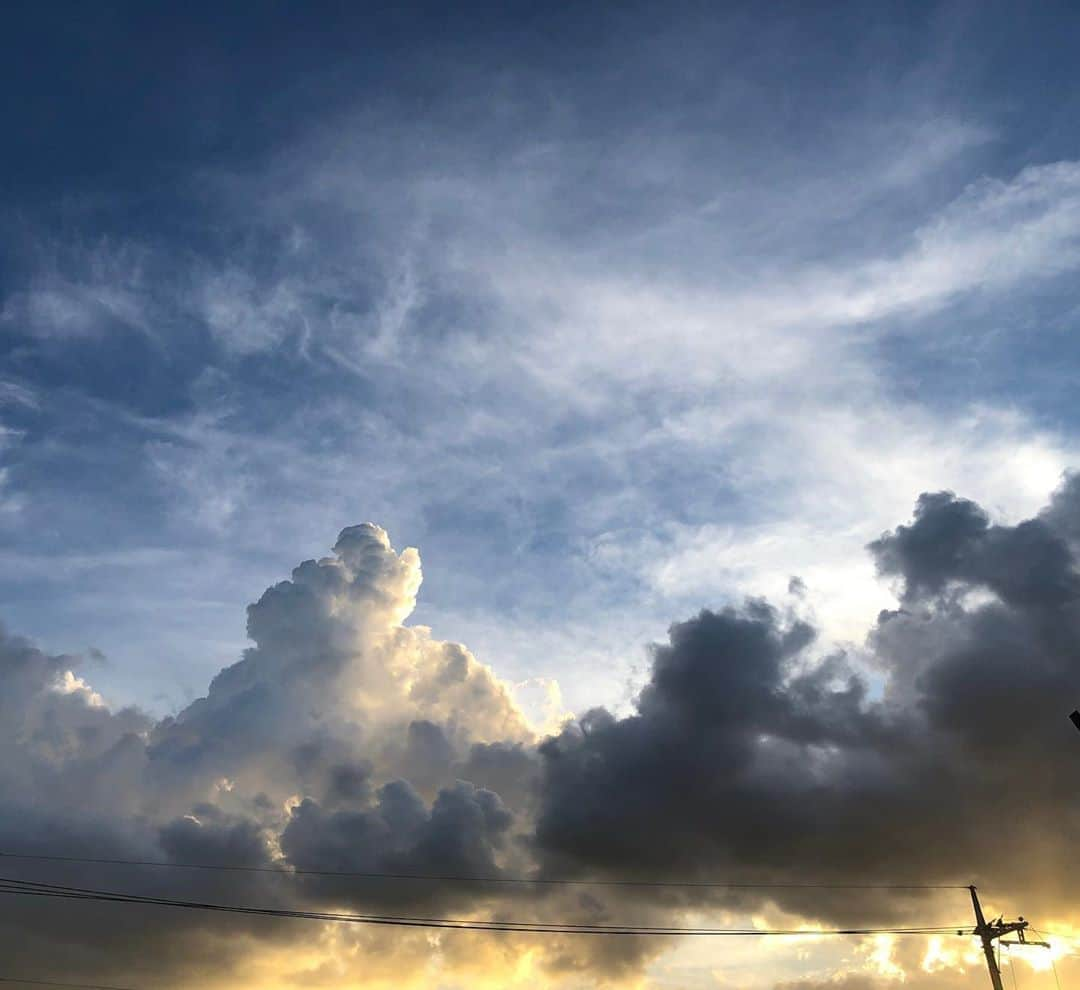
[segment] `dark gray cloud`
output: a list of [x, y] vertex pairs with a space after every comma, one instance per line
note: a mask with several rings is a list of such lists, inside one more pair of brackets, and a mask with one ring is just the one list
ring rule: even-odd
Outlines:
[[[371, 525], [345, 529], [331, 557], [304, 562], [249, 609], [250, 650], [215, 678], [206, 697], [158, 724], [134, 710], [111, 711], [77, 675], [78, 657], [49, 656], [14, 636], [0, 638], [0, 730], [8, 757], [0, 768], [7, 799], [0, 816], [4, 845], [84, 854], [323, 871], [503, 875], [537, 870], [547, 876], [768, 880], [981, 882], [1028, 914], [1068, 911], [1070, 861], [1080, 835], [1073, 730], [1064, 716], [1080, 698], [1080, 610], [1076, 566], [1080, 484], [1069, 478], [1040, 515], [1015, 525], [995, 524], [979, 506], [946, 492], [920, 495], [912, 518], [869, 546], [881, 574], [895, 581], [902, 607], [880, 614], [863, 651], [851, 656], [823, 641], [807, 618], [756, 598], [672, 624], [667, 641], [651, 647], [649, 676], [628, 716], [595, 707], [541, 743], [530, 734], [502, 685], [460, 645], [434, 640], [426, 628], [405, 626], [421, 580], [417, 553], [394, 551], [384, 531]], [[585, 920], [677, 919], [679, 910], [709, 905], [743, 911], [775, 905], [803, 918], [847, 924], [926, 918], [927, 898], [915, 892], [774, 890], [763, 892], [516, 889], [477, 884], [375, 883], [187, 872], [166, 876], [53, 866], [49, 879], [235, 902], [461, 912]], [[227, 930], [271, 948], [294, 944], [296, 931], [255, 922], [215, 928], [199, 917], [163, 918], [150, 912], [130, 923], [131, 946], [161, 945], [175, 981], [203, 978], [194, 959], [205, 943], [223, 973], [245, 956], [244, 939], [229, 949], [215, 941]], [[663, 947], [632, 942], [572, 949], [557, 940], [542, 950], [549, 974], [630, 973]], [[131, 958], [95, 916], [64, 942], [56, 964], [117, 979], [130, 974]], [[0, 938], [45, 943], [54, 918], [75, 925], [75, 908], [16, 910], [1, 904]], [[934, 924], [967, 918], [964, 898], [934, 903]], [[109, 965], [92, 960], [100, 945], [110, 947]]]
[[205, 803], [194, 806], [191, 813], [168, 823], [159, 830], [158, 841], [169, 860], [182, 863], [199, 863], [211, 865], [249, 867], [264, 867], [270, 865], [271, 859], [266, 833], [250, 820], [224, 814], [217, 806]]
[[[874, 804], [895, 790], [907, 791], [887, 755], [899, 732], [878, 705], [867, 702], [867, 687], [841, 654], [810, 664], [811, 628], [757, 601], [673, 625], [669, 643], [654, 648], [652, 678], [639, 697], [635, 714], [621, 720], [598, 708], [541, 746], [544, 782], [536, 832], [539, 848], [553, 871], [573, 866], [648, 877], [778, 879], [812, 872], [816, 878], [837, 880], [890, 862], [888, 835], [875, 832], [889, 817], [875, 815]], [[833, 856], [821, 856], [823, 844], [836, 847]]]
[[[963, 882], [983, 879], [999, 890], [1037, 892], [1039, 906], [1065, 904], [1067, 866], [1078, 838], [1076, 789], [1067, 786], [1078, 766], [1064, 714], [1080, 693], [1080, 591], [1071, 536], [1080, 517], [1079, 487], [1070, 480], [1043, 515], [1014, 526], [992, 524], [980, 506], [947, 493], [923, 494], [912, 520], [870, 544], [880, 571], [900, 581], [903, 609], [882, 614], [869, 639], [874, 668], [861, 668], [840, 653], [819, 657], [808, 625], [759, 601], [701, 615], [672, 627], [668, 643], [654, 647], [651, 677], [628, 718], [596, 709], [540, 747], [544, 777], [536, 833], [539, 849], [551, 869], [573, 866], [619, 873], [773, 879], [795, 876], [842, 882], [882, 879]], [[783, 893], [774, 898], [787, 907], [839, 920], [870, 908], [880, 917], [904, 909], [903, 899], [825, 898]]]
[[[430, 808], [407, 781], [398, 779], [384, 784], [367, 807], [335, 808], [307, 797], [292, 811], [280, 837], [281, 849], [288, 862], [300, 870], [482, 877], [500, 876], [499, 853], [504, 849], [514, 818], [497, 794], [462, 780], [440, 790]], [[306, 884], [308, 896], [394, 906], [438, 905], [445, 909], [487, 899], [484, 885], [458, 883], [353, 881], [330, 879]]]
[[[1073, 601], [1080, 595], [1080, 579], [1075, 570], [1072, 554], [1063, 534], [1052, 529], [1051, 516], [1028, 520], [1016, 526], [993, 525], [979, 505], [946, 492], [921, 494], [916, 505], [915, 520], [869, 545], [882, 575], [902, 577], [905, 601], [918, 601], [942, 592], [953, 582], [966, 588], [985, 587], [1013, 605], [1054, 607]], [[1058, 496], [1057, 518], [1075, 523], [1075, 510], [1061, 504], [1066, 495]]]

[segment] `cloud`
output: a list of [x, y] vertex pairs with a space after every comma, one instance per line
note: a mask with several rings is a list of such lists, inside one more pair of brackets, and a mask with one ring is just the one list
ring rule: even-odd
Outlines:
[[19, 406], [31, 409], [39, 408], [40, 403], [38, 398], [33, 390], [17, 382], [3, 380], [5, 381], [0, 381], [0, 404], [12, 406]]
[[[907, 507], [880, 495], [942, 484], [994, 503], [1013, 491], [1013, 470], [1001, 470], [985, 488], [952, 464], [999, 462], [1003, 447], [1034, 431], [1035, 417], [1020, 412], [1015, 428], [972, 430], [958, 443], [924, 406], [935, 389], [901, 403], [892, 391], [902, 376], [869, 353], [890, 319], [918, 319], [921, 339], [938, 340], [943, 308], [1009, 287], [1026, 298], [1069, 258], [1075, 162], [1026, 170], [965, 154], [986, 146], [987, 125], [974, 110], [910, 105], [838, 120], [784, 160], [780, 185], [745, 180], [783, 151], [754, 130], [733, 147], [719, 130], [660, 114], [643, 128], [580, 128], [572, 94], [565, 115], [484, 91], [494, 111], [448, 129], [436, 115], [396, 117], [374, 97], [327, 120], [320, 113], [267, 156], [202, 171], [175, 184], [160, 227], [134, 228], [112, 207], [78, 222], [68, 250], [51, 225], [11, 278], [10, 304], [21, 320], [31, 295], [53, 291], [84, 305], [87, 330], [116, 340], [23, 339], [18, 367], [49, 399], [5, 478], [14, 540], [52, 566], [47, 596], [64, 601], [71, 643], [102, 641], [87, 586], [63, 579], [74, 558], [163, 544], [178, 549], [193, 579], [209, 562], [238, 575], [214, 616], [182, 604], [168, 649], [114, 650], [120, 669], [157, 667], [184, 698], [201, 689], [212, 650], [239, 640], [243, 587], [260, 586], [360, 508], [419, 542], [455, 576], [437, 598], [456, 628], [504, 628], [508, 608], [526, 629], [506, 676], [520, 682], [558, 648], [567, 699], [613, 702], [627, 674], [616, 662], [609, 695], [582, 691], [567, 677], [603, 607], [609, 628], [635, 615], [623, 641], [658, 636], [672, 615], [742, 592], [773, 593], [774, 578], [752, 565], [764, 543], [778, 556], [794, 541], [814, 603], [825, 624], [854, 635], [867, 608], [882, 605], [857, 548]], [[633, 596], [606, 595], [589, 549], [602, 541], [625, 553], [673, 521], [669, 561], [642, 555], [620, 580]], [[161, 345], [140, 351], [122, 321], [105, 319], [92, 294], [128, 299]], [[806, 503], [842, 503], [848, 519], [831, 528], [778, 505], [776, 492], [807, 491]], [[126, 589], [157, 609], [153, 571], [131, 565]], [[281, 520], [282, 545], [259, 547], [265, 511]], [[23, 627], [47, 641], [55, 625], [29, 605]], [[110, 481], [120, 470], [137, 511], [118, 509]], [[1056, 476], [1062, 444], [1052, 437], [1038, 447]], [[20, 535], [41, 528], [68, 536], [56, 547]], [[130, 617], [125, 638], [155, 642], [147, 626]], [[108, 543], [86, 517], [115, 513]], [[911, 185], [934, 175], [934, 196], [914, 196]], [[749, 563], [717, 572], [725, 548]], [[547, 610], [566, 613], [565, 628], [553, 632]], [[110, 413], [134, 407], [147, 414], [136, 422]], [[495, 635], [469, 642], [494, 656]], [[1023, 245], [1015, 264], [993, 260]], [[87, 416], [96, 423], [89, 443], [80, 430]]]
[[[1068, 111], [1011, 113], [1017, 94], [1035, 95], [1058, 47], [1044, 38], [995, 72], [969, 53], [1001, 52], [999, 22], [940, 12], [894, 24], [838, 17], [759, 17], [735, 10], [700, 18], [691, 11], [571, 18], [543, 40], [502, 18], [466, 33], [412, 18], [359, 32], [323, 26], [319, 44], [285, 44], [274, 89], [255, 49], [207, 58], [200, 29], [155, 32], [165, 46], [143, 69], [181, 59], [164, 89], [122, 83], [130, 60], [101, 58], [109, 85], [64, 58], [80, 107], [117, 136], [96, 166], [82, 153], [87, 121], [32, 84], [12, 88], [60, 144], [16, 180], [0, 238], [5, 264], [0, 330], [6, 336], [0, 514], [10, 615], [38, 639], [41, 678], [12, 702], [12, 818], [22, 839], [153, 855], [289, 859], [424, 863], [431, 848], [486, 868], [615, 871], [574, 848], [573, 829], [536, 830], [626, 799], [612, 781], [639, 787], [613, 740], [639, 744], [660, 775], [696, 782], [674, 825], [689, 872], [720, 869], [753, 829], [724, 802], [773, 801], [783, 814], [862, 815], [867, 793], [914, 802], [912, 777], [951, 780], [919, 747], [969, 744], [933, 722], [956, 651], [988, 634], [1029, 644], [1071, 592], [1070, 496], [1035, 514], [1067, 463], [1076, 463], [1066, 327], [1076, 301], [1078, 165], [1057, 132]], [[367, 958], [369, 983], [531, 982], [558, 969], [570, 984], [601, 957], [634, 980], [654, 950], [415, 942], [408, 961], [392, 939], [320, 932], [309, 955], [285, 932], [223, 934], [192, 922], [192, 939], [162, 962], [192, 967], [202, 945], [220, 983], [242, 955], [254, 982], [349, 983], [351, 958]], [[241, 606], [348, 521], [370, 516], [425, 551], [429, 592], [412, 613], [420, 565], [366, 529], [269, 591], [251, 610], [247, 644]], [[534, 732], [561, 733], [566, 713], [594, 708], [588, 742], [566, 729], [563, 790]], [[730, 712], [707, 666], [684, 653], [697, 636], [737, 674], [744, 707]], [[419, 887], [401, 897], [473, 911], [542, 909]], [[310, 882], [299, 895], [314, 904], [384, 902], [391, 892]], [[735, 780], [679, 748], [685, 734], [756, 771]], [[692, 898], [626, 896], [617, 907], [677, 918]], [[92, 642], [107, 647], [113, 666], [98, 671], [48, 653]], [[960, 491], [979, 506], [927, 505], [901, 529], [917, 492]], [[774, 909], [747, 897], [692, 905], [696, 911]], [[394, 45], [392, 58], [355, 59], [359, 36]], [[567, 911], [612, 911], [615, 900], [594, 891]], [[952, 543], [943, 564], [931, 525], [939, 513]], [[275, 903], [286, 889], [255, 883], [243, 891]], [[109, 707], [108, 698], [156, 704], [154, 714]], [[505, 684], [448, 635], [497, 664]], [[125, 114], [123, 94], [137, 90], [142, 112]], [[969, 532], [948, 529], [949, 512], [968, 516]], [[730, 728], [714, 739], [710, 703]], [[915, 738], [909, 769], [894, 755]]]
[[[525, 344], [527, 366], [551, 388], [584, 381], [619, 382], [640, 388], [676, 381], [700, 387], [719, 380], [763, 386], [809, 378], [822, 385], [844, 378], [860, 378], [857, 343], [884, 320], [925, 318], [974, 293], [997, 294], [1071, 271], [1080, 263], [1080, 163], [1064, 161], [1025, 168], [1008, 179], [976, 179], [940, 210], [898, 235], [889, 253], [811, 263], [798, 260], [779, 270], [763, 261], [755, 270], [740, 272], [738, 259], [717, 251], [716, 267], [739, 275], [677, 281], [666, 272], [616, 267], [606, 254], [600, 267], [536, 238], [513, 256], [483, 259], [506, 309], [528, 325], [542, 319], [545, 332], [532, 334]], [[589, 327], [589, 347], [580, 347], [582, 327]]]
[[[505, 685], [459, 644], [436, 641], [423, 626], [406, 626], [421, 580], [419, 555], [412, 548], [396, 553], [382, 528], [368, 524], [343, 529], [330, 557], [303, 562], [249, 608], [248, 630], [253, 643], [240, 661], [218, 673], [205, 697], [157, 723], [133, 709], [111, 711], [78, 674], [79, 658], [49, 655], [10, 635], [0, 640], [0, 738], [7, 754], [0, 777], [7, 800], [0, 816], [0, 848], [239, 866], [491, 876], [530, 867], [525, 850], [537, 763], [534, 738]], [[110, 936], [106, 916], [81, 919], [65, 905], [27, 911], [6, 897], [0, 917], [0, 939], [49, 943], [54, 975], [92, 970], [103, 978], [132, 980], [141, 955], [163, 945], [156, 982], [228, 984], [255, 946], [282, 947], [306, 936], [265, 923], [210, 926], [204, 917], [145, 914], [127, 925], [125, 943]], [[294, 885], [271, 874], [210, 874], [183, 872], [168, 876], [167, 888], [176, 895], [224, 902], [373, 908], [466, 914], [497, 910], [490, 887], [482, 884], [380, 884], [311, 878]], [[161, 892], [161, 876], [5, 861], [6, 874], [42, 876], [90, 885]], [[649, 951], [645, 946], [588, 949], [521, 936], [518, 941], [540, 968], [559, 970], [572, 957], [589, 969], [603, 956], [617, 969]], [[398, 978], [423, 984], [425, 946], [411, 964], [398, 969]], [[392, 934], [348, 936], [355, 945], [394, 945]], [[536, 916], [535, 897], [524, 897], [518, 917]], [[75, 938], [48, 933], [71, 926]], [[588, 917], [591, 910], [571, 902], [570, 909]], [[231, 945], [217, 936], [231, 931]]]
[[0, 772], [5, 792], [28, 812], [75, 814], [78, 807], [91, 814], [107, 815], [119, 800], [122, 808], [131, 806], [131, 770], [136, 769], [150, 721], [132, 708], [111, 712], [94, 692], [70, 670], [77, 660], [72, 657], [45, 655], [28, 642], [0, 630], [3, 688], [0, 694], [0, 735], [7, 751], [18, 754], [18, 759], [5, 760]]
[[968, 588], [982, 587], [1000, 596], [1002, 600], [1028, 606], [1062, 607], [1080, 597], [1080, 583], [1069, 544], [1042, 519], [1031, 519], [1014, 526], [992, 525], [987, 514], [977, 504], [947, 492], [921, 494], [917, 503], [913, 525], [901, 527], [869, 545], [881, 574], [902, 578], [904, 602], [913, 603], [942, 594], [952, 582]]
[[[430, 809], [408, 782], [398, 779], [381, 786], [373, 804], [366, 808], [344, 807], [330, 812], [308, 797], [294, 809], [279, 841], [287, 860], [301, 870], [435, 874], [483, 877], [497, 876], [500, 872], [496, 856], [505, 845], [514, 817], [496, 793], [461, 780], [440, 790]], [[414, 890], [391, 884], [382, 897], [415, 905], [420, 898]]]
[[82, 338], [97, 338], [113, 332], [134, 332], [153, 337], [153, 296], [147, 283], [147, 267], [153, 256], [149, 247], [130, 242], [117, 244], [104, 237], [93, 241], [76, 238], [55, 239], [40, 236], [24, 238], [22, 265], [32, 258], [31, 275], [23, 287], [9, 294], [0, 309], [0, 323], [9, 333], [47, 340], [76, 340]]
[[255, 644], [241, 661], [219, 673], [206, 696], [154, 728], [148, 750], [162, 770], [198, 780], [243, 777], [248, 787], [258, 786], [281, 802], [305, 783], [313, 787], [334, 761], [343, 765], [361, 758], [374, 762], [383, 776], [408, 762], [419, 738], [433, 734], [446, 749], [446, 764], [466, 758], [472, 744], [527, 740], [529, 733], [506, 688], [462, 646], [433, 640], [427, 628], [402, 625], [414, 608], [421, 577], [419, 556], [414, 549], [395, 554], [384, 530], [369, 524], [343, 529], [332, 557], [306, 561], [293, 570], [292, 579], [272, 586], [248, 611], [248, 634]]
[[278, 345], [289, 336], [301, 337], [305, 330], [305, 317], [294, 289], [282, 281], [262, 292], [249, 273], [232, 268], [222, 273], [207, 273], [201, 278], [199, 311], [210, 331], [228, 351], [243, 355], [269, 349]]
[[805, 579], [808, 604], [825, 636], [860, 643], [868, 616], [892, 604], [888, 588], [874, 579], [874, 565], [862, 548], [908, 509], [910, 487], [939, 485], [972, 493], [998, 517], [1015, 521], [1035, 513], [1076, 455], [1071, 446], [1012, 412], [980, 407], [948, 420], [916, 405], [892, 403], [868, 395], [860, 410], [832, 407], [770, 425], [763, 410], [736, 412], [700, 408], [666, 422], [655, 442], [668, 435], [699, 458], [718, 442], [740, 469], [740, 484], [770, 494], [730, 520], [666, 525], [635, 547], [625, 540], [617, 565], [636, 574], [665, 599], [695, 608], [708, 601], [730, 601], [740, 592], [780, 599], [786, 593], [792, 572]]
[[[647, 680], [625, 717], [595, 707], [542, 741], [533, 734], [506, 685], [459, 644], [436, 640], [424, 626], [408, 626], [422, 578], [418, 553], [394, 550], [385, 531], [370, 523], [343, 529], [330, 557], [304, 561], [248, 608], [249, 650], [215, 677], [205, 697], [157, 723], [134, 709], [111, 710], [85, 680], [77, 657], [51, 656], [6, 633], [0, 642], [0, 736], [5, 748], [0, 845], [9, 849], [323, 871], [549, 876], [828, 881], [985, 882], [995, 900], [1039, 917], [1070, 918], [1068, 865], [1077, 839], [1073, 792], [1060, 784], [1076, 767], [1064, 712], [1080, 692], [1079, 482], [1071, 476], [1038, 515], [1011, 525], [947, 491], [920, 495], [912, 519], [872, 540], [868, 551], [882, 576], [895, 583], [901, 607], [881, 612], [864, 647], [849, 654], [822, 638], [797, 598], [781, 608], [759, 598], [708, 610], [672, 625], [667, 641], [652, 646]], [[271, 874], [129, 873], [7, 862], [8, 872], [107, 886], [225, 901], [584, 921], [753, 919], [757, 925], [925, 922], [931, 909], [963, 924], [967, 907], [922, 892], [676, 889], [497, 888], [479, 883], [289, 881]], [[296, 930], [254, 921], [216, 929], [200, 917], [139, 916], [125, 945], [74, 906], [15, 908], [7, 901], [0, 938], [50, 946], [57, 968], [130, 981], [135, 952], [162, 945], [161, 985], [228, 982], [251, 954], [298, 944]], [[665, 942], [515, 938], [519, 955], [500, 961], [506, 986], [518, 979], [635, 981], [666, 948]], [[310, 980], [347, 979], [349, 944], [393, 953], [394, 934], [349, 933], [310, 951]], [[924, 969], [922, 957], [894, 956], [879, 947], [844, 978], [852, 988]], [[436, 954], [447, 985], [466, 979], [470, 964], [447, 941]], [[400, 978], [422, 982], [433, 951], [410, 942], [414, 956]]]
[[[668, 642], [654, 647], [651, 673], [632, 714], [620, 719], [599, 708], [542, 745], [543, 783], [537, 822], [537, 845], [553, 870], [580, 869], [761, 879], [800, 875], [812, 863], [815, 877], [844, 882], [899, 876], [957, 883], [985, 880], [1005, 897], [1033, 896], [1043, 911], [1063, 909], [1071, 897], [1063, 872], [1076, 836], [1073, 793], [1059, 784], [1076, 768], [1064, 719], [1069, 697], [1080, 697], [1080, 587], [1077, 583], [1075, 521], [1080, 515], [1080, 490], [1074, 478], [1056, 494], [1048, 511], [1014, 525], [994, 524], [980, 507], [946, 492], [921, 495], [913, 522], [885, 534], [869, 546], [880, 571], [898, 580], [903, 608], [883, 611], [870, 635], [866, 657], [818, 647], [806, 620], [758, 601], [703, 613], [672, 626]], [[845, 923], [854, 911], [883, 910], [878, 897], [780, 892], [769, 896], [780, 906]], [[868, 659], [885, 685], [878, 698], [862, 665]]]

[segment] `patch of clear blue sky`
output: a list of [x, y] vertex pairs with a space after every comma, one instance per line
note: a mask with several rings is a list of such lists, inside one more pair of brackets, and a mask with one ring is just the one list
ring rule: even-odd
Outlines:
[[[574, 377], [570, 396], [518, 361], [519, 342], [546, 331], [543, 300], [524, 312], [467, 266], [469, 259], [560, 254], [598, 279], [654, 280], [672, 295], [785, 281], [792, 271], [834, 270], [905, 252], [914, 232], [982, 176], [1009, 180], [1027, 166], [1080, 159], [1080, 16], [1069, 4], [784, 4], [460, 4], [10, 4], [0, 16], [0, 109], [6, 148], [0, 162], [0, 359], [5, 383], [3, 621], [56, 650], [97, 646], [115, 659], [99, 683], [164, 708], [200, 686], [242, 644], [242, 606], [302, 557], [320, 554], [341, 526], [370, 517], [422, 551], [428, 576], [419, 613], [448, 637], [498, 624], [549, 630], [623, 621], [626, 640], [706, 601], [665, 601], [641, 576], [674, 527], [751, 524], [787, 513], [792, 497], [743, 472], [728, 443], [682, 445], [652, 432], [700, 407], [724, 409], [727, 378], [704, 390]], [[1077, 295], [1070, 272], [999, 296], [964, 295], [939, 308], [875, 320], [859, 353], [879, 375], [879, 393], [946, 418], [975, 403], [1014, 407], [1074, 438]], [[392, 354], [371, 343], [400, 295], [409, 305]], [[488, 656], [517, 676], [543, 672], [539, 648], [522, 659]], [[215, 330], [213, 305], [239, 298], [254, 302]], [[602, 556], [612, 546], [633, 560], [624, 568]], [[739, 443], [768, 445], [767, 429]]]

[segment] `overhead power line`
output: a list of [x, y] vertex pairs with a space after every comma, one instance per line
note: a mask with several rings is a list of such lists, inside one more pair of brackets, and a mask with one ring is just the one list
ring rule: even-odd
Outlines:
[[405, 872], [355, 871], [296, 869], [286, 867], [241, 865], [83, 857], [46, 854], [0, 852], [0, 859], [45, 861], [83, 864], [275, 874], [287, 876], [339, 877], [352, 879], [497, 884], [711, 888], [736, 889], [822, 889], [847, 890], [968, 890], [969, 884], [890, 883], [839, 883], [806, 881], [768, 881], [756, 882], [725, 880], [665, 880], [622, 878], [603, 878], [595, 879], [542, 876], [434, 874]]
[[[1040, 929], [1039, 932], [1042, 937], [1047, 937], [1047, 936], [1056, 938], [1075, 941], [1080, 940], [1080, 934], [1076, 933], [1072, 934], [1068, 934], [1060, 932], [1048, 931], [1044, 929]], [[1033, 927], [1031, 930], [1036, 931]]]
[[64, 988], [73, 988], [73, 990], [135, 990], [135, 988], [110, 985], [64, 982], [36, 979], [32, 979], [0, 976], [0, 983], [6, 983]]
[[492, 919], [486, 920], [345, 913], [235, 905], [128, 894], [119, 892], [0, 878], [0, 892], [13, 895], [156, 906], [274, 918], [403, 927], [542, 934], [578, 934], [640, 936], [742, 936], [746, 937], [827, 935], [842, 936], [889, 934], [970, 934], [970, 925], [920, 926], [905, 928], [846, 928], [809, 930], [805, 929], [735, 929], [692, 927], [605, 925], [567, 922], [549, 923]]
[[[1053, 974], [1055, 982], [1056, 990], [1061, 990], [1061, 986], [1053, 953], [1051, 952], [1049, 955]], [[1045, 938], [1047, 934], [1032, 928], [1032, 931], [1041, 938]]]

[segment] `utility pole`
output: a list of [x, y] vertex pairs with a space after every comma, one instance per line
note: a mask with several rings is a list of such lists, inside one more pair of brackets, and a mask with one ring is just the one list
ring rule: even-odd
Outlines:
[[980, 937], [990, 976], [993, 990], [1004, 990], [1001, 974], [995, 955], [993, 942], [1006, 934], [1017, 933], [1017, 941], [1001, 942], [1008, 945], [1017, 944], [1042, 946], [1050, 948], [1047, 942], [1027, 940], [1024, 933], [1029, 924], [1021, 915], [1016, 922], [1006, 922], [1000, 917], [988, 923], [985, 918], [980, 904], [975, 886], [971, 884], [969, 888], [976, 920], [975, 934]]

